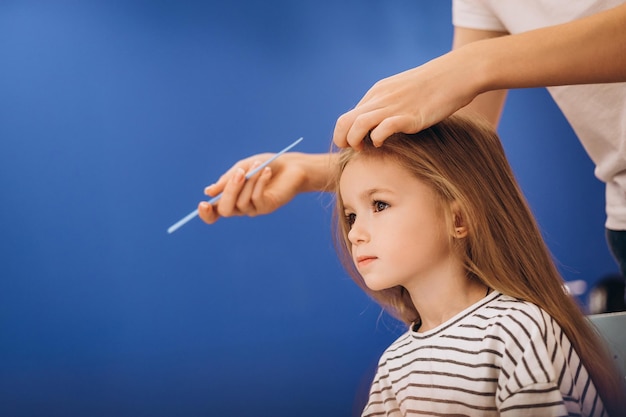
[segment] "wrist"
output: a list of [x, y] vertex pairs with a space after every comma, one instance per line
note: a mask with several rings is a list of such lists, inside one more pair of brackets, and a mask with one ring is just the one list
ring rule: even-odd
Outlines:
[[296, 175], [299, 175], [298, 184], [298, 192], [323, 192], [330, 191], [329, 186], [330, 179], [334, 168], [334, 164], [337, 156], [331, 153], [323, 154], [312, 154], [293, 152], [287, 154], [290, 159], [289, 163], [298, 168]]
[[498, 75], [503, 64], [497, 55], [497, 48], [492, 48], [491, 46], [494, 39], [473, 42], [457, 50], [461, 57], [460, 61], [467, 71], [467, 86], [470, 90], [470, 95], [474, 97], [486, 92], [501, 89], [506, 87], [500, 86], [498, 80]]

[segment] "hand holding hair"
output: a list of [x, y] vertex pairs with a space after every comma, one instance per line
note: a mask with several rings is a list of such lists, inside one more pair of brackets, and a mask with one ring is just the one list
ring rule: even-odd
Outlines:
[[480, 113], [495, 126], [505, 97], [501, 95], [485, 105], [471, 102], [482, 93], [517, 88], [620, 82], [626, 79], [626, 3], [614, 8], [566, 23], [511, 35], [506, 33], [455, 27], [454, 50], [422, 65], [379, 81], [368, 91], [355, 107], [338, 118], [334, 132], [333, 141], [338, 146], [360, 148], [361, 141], [369, 131], [374, 144], [379, 147], [393, 132], [416, 133], [440, 121], [466, 106]]

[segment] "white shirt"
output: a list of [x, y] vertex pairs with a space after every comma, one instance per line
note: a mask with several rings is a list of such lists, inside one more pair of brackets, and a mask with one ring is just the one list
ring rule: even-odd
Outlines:
[[[603, 84], [547, 87], [550, 93], [578, 136], [583, 146], [596, 166], [595, 176], [606, 183], [606, 227], [613, 230], [626, 230], [626, 83]], [[502, 31], [514, 34], [570, 21], [618, 6], [624, 0], [453, 0], [453, 25], [460, 27], [483, 30]]]
[[578, 355], [558, 324], [544, 311], [533, 304], [494, 292], [436, 328], [422, 333], [410, 330], [394, 342], [382, 355], [363, 416], [452, 415], [481, 416], [607, 416], [596, 389]]

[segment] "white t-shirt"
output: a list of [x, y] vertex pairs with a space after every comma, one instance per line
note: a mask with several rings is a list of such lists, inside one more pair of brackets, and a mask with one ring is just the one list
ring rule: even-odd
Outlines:
[[593, 383], [569, 340], [552, 317], [536, 305], [494, 292], [436, 328], [422, 333], [410, 330], [395, 341], [382, 355], [371, 389], [368, 403], [363, 412], [363, 417], [424, 415], [509, 416], [606, 416], [606, 411]]
[[[613, 230], [626, 230], [626, 83], [602, 84], [548, 87], [548, 90], [568, 120], [596, 167], [595, 176], [606, 183], [606, 210], [607, 216], [606, 227]], [[453, 25], [460, 27], [483, 30], [501, 31], [514, 34], [566, 22], [618, 6], [624, 0], [453, 0]]]

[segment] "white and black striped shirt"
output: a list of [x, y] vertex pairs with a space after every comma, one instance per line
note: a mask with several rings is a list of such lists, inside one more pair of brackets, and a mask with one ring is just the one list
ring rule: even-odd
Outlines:
[[535, 305], [494, 292], [436, 328], [423, 333], [410, 330], [394, 342], [382, 355], [363, 416], [398, 416], [421, 415], [448, 416], [607, 416], [604, 407], [594, 385], [567, 337], [552, 317]]

